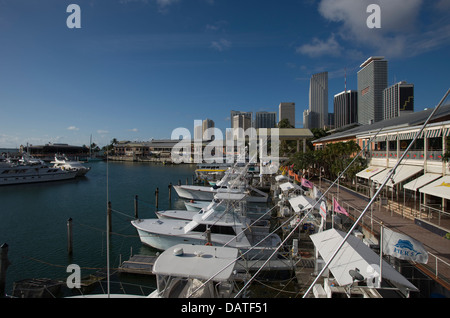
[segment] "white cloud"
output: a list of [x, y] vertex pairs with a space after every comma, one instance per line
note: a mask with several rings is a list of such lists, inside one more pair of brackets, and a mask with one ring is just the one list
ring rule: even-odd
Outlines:
[[305, 44], [297, 48], [296, 51], [299, 53], [311, 56], [312, 57], [316, 57], [326, 55], [339, 55], [341, 51], [341, 47], [335, 38], [333, 33], [325, 42], [317, 38], [313, 39], [311, 44]]
[[75, 126], [70, 126], [66, 128], [68, 129], [66, 130], [77, 131], [80, 129]]
[[175, 3], [179, 2], [179, 0], [156, 0], [157, 5], [163, 8], [171, 5]]
[[127, 131], [136, 132], [140, 131], [136, 128], [132, 128], [134, 129], [130, 129]]
[[[406, 55], [413, 56], [449, 43], [450, 39], [448, 31], [450, 27], [447, 23], [422, 25], [418, 18], [421, 11], [426, 11], [423, 0], [342, 0], [321, 0], [318, 7], [319, 12], [326, 20], [340, 24], [333, 35], [326, 40], [316, 39], [297, 48], [297, 52], [311, 56], [331, 55], [344, 54], [343, 43], [349, 44], [358, 48], [364, 47], [373, 54], [387, 56], [388, 58]], [[374, 3], [380, 5], [381, 28], [370, 29], [367, 25], [367, 19], [372, 13], [366, 12], [368, 5]], [[361, 52], [354, 49], [350, 56], [359, 56]], [[345, 54], [349, 55], [346, 49]], [[438, 3], [442, 6], [443, 2]]]
[[97, 133], [100, 134], [109, 134], [109, 131], [107, 130], [102, 130], [101, 129], [97, 130]]
[[211, 48], [212, 48], [219, 51], [223, 51], [230, 48], [232, 44], [231, 42], [223, 38], [218, 41], [215, 41], [211, 42]]

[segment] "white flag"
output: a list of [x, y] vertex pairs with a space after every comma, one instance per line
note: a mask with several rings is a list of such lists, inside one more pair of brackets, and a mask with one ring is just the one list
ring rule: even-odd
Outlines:
[[393, 256], [400, 259], [414, 261], [420, 263], [426, 264], [428, 261], [428, 254], [423, 245], [419, 242], [406, 235], [395, 232], [387, 228], [383, 228], [383, 253], [389, 255]]

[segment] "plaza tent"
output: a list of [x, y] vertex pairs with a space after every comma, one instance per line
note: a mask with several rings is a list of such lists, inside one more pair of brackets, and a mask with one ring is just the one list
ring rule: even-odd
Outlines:
[[[361, 171], [356, 174], [357, 180], [359, 179], [358, 178], [366, 179], [369, 181], [371, 177], [372, 177], [386, 170], [386, 168], [385, 167], [377, 166], [369, 166], [369, 167]], [[358, 182], [357, 182], [356, 186], [358, 190]]]
[[[413, 291], [419, 291], [416, 287], [384, 260], [382, 262], [382, 269], [381, 274], [379, 266], [372, 266], [372, 264], [380, 265], [380, 256], [377, 254], [360, 239], [353, 235], [349, 235], [346, 241], [331, 262], [328, 268], [340, 286], [347, 286], [353, 284], [353, 277], [349, 274], [350, 270], [354, 270], [359, 269], [361, 275], [366, 279], [381, 275], [383, 280], [387, 280], [401, 290], [406, 292]], [[311, 235], [310, 237], [316, 249], [327, 264], [343, 240], [347, 234], [334, 228]]]
[[[423, 166], [401, 165], [399, 165], [395, 172], [385, 185], [389, 187], [392, 187], [402, 182], [419, 173], [424, 169]], [[388, 176], [392, 169], [389, 168], [380, 173], [376, 175], [371, 178], [372, 181], [377, 183], [382, 184], [386, 177]]]
[[424, 201], [426, 206], [426, 199], [425, 194], [434, 196], [442, 198], [442, 203], [441, 208], [444, 208], [442, 212], [438, 210], [438, 219], [440, 225], [441, 213], [444, 213], [446, 205], [444, 200], [450, 200], [450, 175], [446, 175], [419, 189], [419, 193], [424, 193]]
[[[423, 171], [423, 166], [399, 165], [396, 170], [394, 174], [390, 177], [386, 184], [386, 192], [389, 186], [391, 189], [392, 201], [394, 194], [394, 186], [396, 186], [397, 199], [398, 201], [398, 194], [399, 192], [398, 185], [402, 182]], [[389, 168], [374, 176], [371, 180], [376, 183], [381, 185], [390, 174], [392, 170]]]
[[386, 169], [385, 167], [375, 166], [369, 166], [369, 167], [357, 173], [356, 176], [360, 178], [369, 179], [374, 176], [378, 174]]
[[[441, 175], [440, 174], [430, 173], [425, 173], [425, 174], [411, 181], [403, 186], [404, 189], [413, 191], [414, 193], [414, 208], [416, 211], [416, 196], [418, 189], [432, 182], [441, 177]], [[407, 191], [404, 191], [404, 206], [405, 204], [405, 192]]]
[[419, 189], [419, 192], [422, 193], [440, 197], [440, 198], [450, 200], [450, 176], [448, 175], [442, 177], [427, 185]]
[[441, 175], [440, 174], [430, 173], [425, 173], [425, 174], [411, 181], [403, 186], [404, 189], [407, 189], [412, 191], [416, 191], [420, 188], [441, 177]]

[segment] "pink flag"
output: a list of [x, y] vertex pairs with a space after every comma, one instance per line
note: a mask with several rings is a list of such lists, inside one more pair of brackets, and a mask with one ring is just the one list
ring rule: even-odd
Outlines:
[[343, 208], [341, 207], [335, 198], [333, 198], [334, 202], [333, 201], [334, 210], [335, 212], [343, 214], [347, 216], [349, 216], [348, 212]]
[[302, 178], [301, 185], [305, 187], [313, 189], [312, 188], [314, 187], [312, 183], [306, 179], [304, 178]]

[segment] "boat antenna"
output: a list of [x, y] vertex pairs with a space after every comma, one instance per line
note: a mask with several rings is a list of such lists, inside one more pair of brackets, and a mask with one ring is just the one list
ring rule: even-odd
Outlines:
[[110, 227], [110, 214], [108, 210], [109, 210], [109, 167], [108, 152], [107, 150], [106, 159], [106, 192], [107, 214], [106, 226], [107, 230], [106, 234], [107, 262], [107, 291], [108, 299], [110, 296], [110, 252], [109, 248], [110, 248], [109, 235], [111, 230]]
[[365, 208], [348, 232], [325, 265], [317, 275], [315, 279], [311, 284], [308, 289], [303, 296], [304, 299], [308, 295], [312, 288], [328, 267], [344, 244], [356, 226], [364, 216], [378, 195], [384, 187], [397, 168], [419, 136], [421, 135], [424, 129], [428, 124], [431, 119], [437, 111], [441, 106], [449, 94], [450, 90], [449, 88], [446, 93], [439, 103], [434, 109], [408, 146], [388, 176], [384, 181]]

